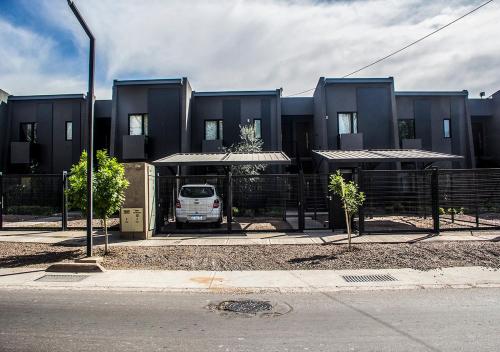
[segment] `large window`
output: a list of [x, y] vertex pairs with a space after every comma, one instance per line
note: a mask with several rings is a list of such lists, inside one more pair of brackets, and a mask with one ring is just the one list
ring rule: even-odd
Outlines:
[[32, 122], [28, 123], [21, 123], [20, 126], [20, 141], [24, 142], [28, 142], [35, 143], [37, 139], [36, 127], [36, 123], [30, 123]]
[[338, 130], [339, 134], [345, 134], [358, 133], [358, 129], [357, 114], [356, 112], [349, 112], [347, 113], [338, 113]]
[[148, 114], [132, 114], [130, 115], [129, 116], [129, 135], [143, 135], [147, 136], [148, 134]]
[[401, 119], [399, 120], [398, 121], [399, 137], [402, 141], [402, 139], [415, 139], [415, 120], [413, 119]]
[[67, 121], [65, 124], [65, 140], [68, 141], [72, 141], [73, 138], [72, 123], [71, 121]]
[[223, 138], [223, 120], [205, 120], [205, 140], [222, 140]]
[[449, 119], [443, 119], [443, 137], [446, 138], [451, 138], [451, 120]]
[[262, 130], [261, 132], [262, 124], [262, 120], [260, 119], [254, 119], [254, 122], [255, 138], [260, 139], [262, 138]]

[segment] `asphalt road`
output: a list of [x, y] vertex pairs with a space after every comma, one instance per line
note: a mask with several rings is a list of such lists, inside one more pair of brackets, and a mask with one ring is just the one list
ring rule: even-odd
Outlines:
[[[326, 294], [245, 295], [176, 294], [144, 292], [22, 290], [0, 290], [0, 351], [247, 351], [498, 351], [500, 347], [500, 289], [484, 289], [448, 289], [347, 292]], [[237, 298], [257, 298], [277, 302], [282, 309], [286, 302], [292, 309], [289, 313], [275, 317], [222, 315], [204, 308], [208, 303]]]

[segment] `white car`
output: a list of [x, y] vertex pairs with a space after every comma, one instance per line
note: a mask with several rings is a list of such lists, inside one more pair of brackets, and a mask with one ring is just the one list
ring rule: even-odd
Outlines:
[[181, 187], [176, 203], [176, 224], [178, 228], [182, 228], [183, 225], [187, 223], [213, 223], [219, 225], [222, 223], [222, 218], [223, 214], [222, 207], [222, 199], [218, 196], [214, 186], [206, 184], [188, 184]]

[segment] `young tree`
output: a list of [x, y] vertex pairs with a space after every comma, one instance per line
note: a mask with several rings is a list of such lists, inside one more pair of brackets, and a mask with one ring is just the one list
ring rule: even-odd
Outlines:
[[[93, 181], [93, 208], [95, 215], [103, 221], [103, 225], [105, 237], [105, 254], [108, 254], [108, 238], [107, 219], [120, 209], [125, 199], [125, 189], [129, 186], [129, 182], [126, 180], [124, 168], [116, 159], [109, 156], [105, 150], [98, 150], [96, 154], [97, 163]], [[86, 181], [87, 173], [87, 154], [84, 150], [78, 163], [72, 166], [69, 178], [69, 188], [67, 193], [69, 204], [73, 207], [81, 210], [85, 216], [87, 212], [87, 199], [86, 195], [87, 185]]]
[[[256, 137], [256, 133], [253, 124], [248, 124], [244, 125], [240, 125], [240, 141], [236, 144], [227, 149], [231, 152], [250, 153], [261, 152], [263, 148], [263, 140]], [[244, 165], [234, 166], [232, 170], [234, 174], [241, 175], [246, 175], [250, 176], [254, 175], [258, 175], [266, 169], [266, 165], [260, 164], [255, 165]]]
[[346, 182], [340, 172], [341, 171], [337, 171], [336, 174], [330, 176], [329, 190], [340, 197], [344, 210], [345, 216], [348, 235], [348, 249], [351, 250], [351, 224], [352, 218], [358, 211], [360, 206], [364, 203], [365, 199], [364, 193], [359, 191], [358, 186], [352, 181]]

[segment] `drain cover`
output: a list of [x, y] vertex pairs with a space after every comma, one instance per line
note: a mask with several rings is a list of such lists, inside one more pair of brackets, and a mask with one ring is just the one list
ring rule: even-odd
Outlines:
[[212, 311], [218, 312], [223, 315], [228, 316], [232, 315], [237, 316], [242, 316], [246, 317], [259, 316], [274, 317], [283, 315], [291, 311], [292, 309], [287, 303], [274, 303], [269, 301], [244, 299], [246, 300], [228, 300], [209, 304], [206, 308]]
[[342, 276], [346, 282], [377, 282], [392, 281], [396, 281], [398, 280], [391, 275], [387, 274], [383, 274], [381, 275], [346, 275]]
[[272, 304], [267, 301], [249, 300], [242, 300], [240, 301], [223, 301], [218, 305], [217, 309], [220, 310], [238, 313], [255, 314], [257, 313], [270, 311], [272, 308]]
[[45, 275], [41, 277], [35, 280], [35, 281], [46, 282], [78, 282], [83, 280], [89, 276], [90, 275]]

